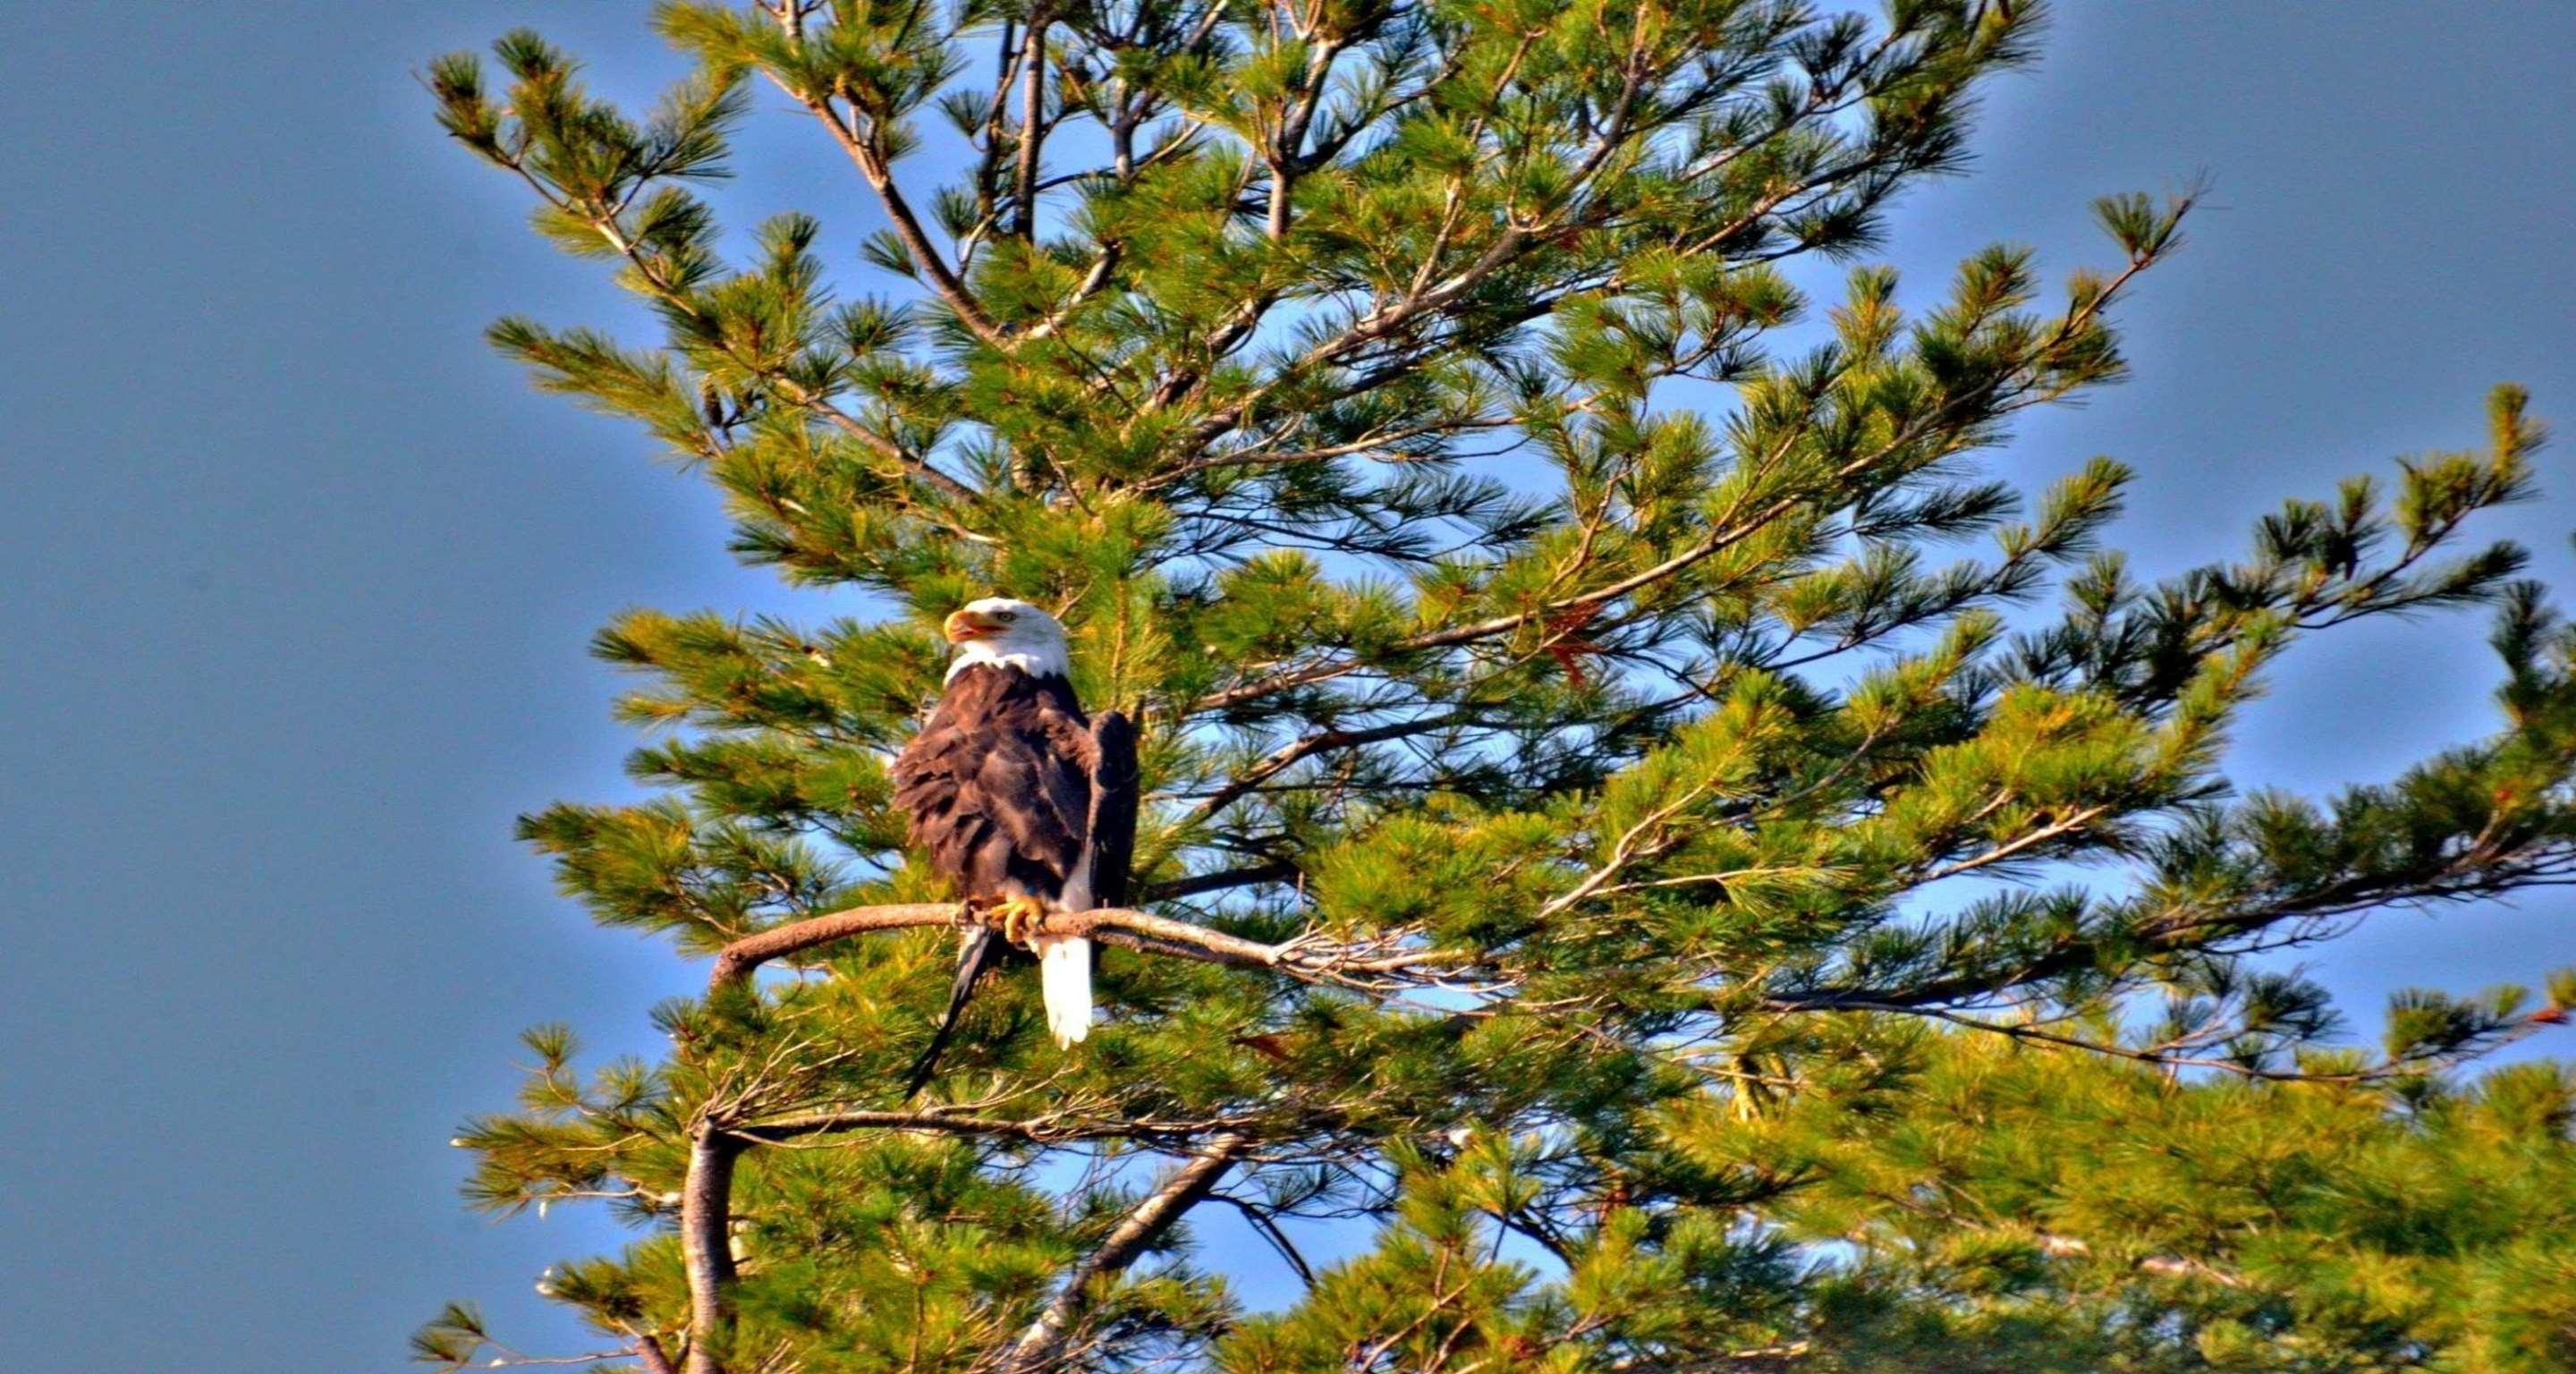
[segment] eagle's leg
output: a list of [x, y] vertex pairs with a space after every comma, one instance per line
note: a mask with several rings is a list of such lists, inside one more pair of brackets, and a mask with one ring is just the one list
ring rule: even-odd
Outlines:
[[1016, 894], [1002, 901], [996, 907], [1005, 939], [1016, 945], [1029, 946], [1042, 926], [1047, 914], [1047, 907], [1042, 899], [1026, 894]]

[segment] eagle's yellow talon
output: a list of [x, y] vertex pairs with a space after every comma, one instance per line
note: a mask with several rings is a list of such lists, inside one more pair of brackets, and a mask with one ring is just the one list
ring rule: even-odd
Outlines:
[[1019, 895], [1007, 899], [998, 905], [1003, 934], [1010, 943], [1027, 946], [1042, 929], [1047, 914], [1044, 902], [1035, 896]]

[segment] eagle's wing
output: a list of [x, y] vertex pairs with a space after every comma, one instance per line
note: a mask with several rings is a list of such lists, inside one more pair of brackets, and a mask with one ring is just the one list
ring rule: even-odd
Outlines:
[[[1128, 880], [1136, 860], [1136, 729], [1119, 711], [1100, 711], [1100, 718], [1060, 746], [1090, 767], [1090, 811], [1082, 828], [1082, 880], [1066, 892], [1066, 904], [1073, 908], [1122, 907], [1128, 902]], [[1092, 976], [1100, 967], [1100, 947], [1083, 936], [1038, 936], [1038, 988], [1046, 997], [1046, 1030], [1056, 1033], [1056, 1044], [1075, 1044], [1092, 1030]]]
[[[1105, 711], [1085, 729], [1062, 729], [1056, 742], [1057, 753], [1079, 760], [1085, 770], [1087, 798], [1081, 878], [1068, 886], [1064, 904], [1071, 910], [1121, 906], [1128, 901], [1139, 800], [1139, 783], [1135, 733], [1128, 719], [1116, 711]], [[1050, 1031], [1062, 1046], [1086, 1039], [1093, 1014], [1097, 946], [1084, 936], [1052, 936], [1041, 933], [1032, 940], [1040, 960], [1041, 989]]]
[[[1053, 878], [1053, 892], [1031, 883], [1040, 896], [1059, 896], [1079, 865], [1090, 799], [1080, 760], [1048, 747], [1042, 733], [1036, 739], [1012, 731], [987, 748], [959, 798], [959, 809], [987, 816], [1007, 846], [1014, 875], [1026, 882], [1038, 868]], [[966, 875], [971, 893], [1000, 874], [976, 870], [989, 868], [994, 861], [989, 858]]]
[[[1085, 819], [1083, 877], [1068, 893], [1068, 905], [1076, 909], [1125, 906], [1129, 895], [1140, 794], [1135, 728], [1122, 713], [1104, 710], [1089, 728], [1063, 741], [1060, 747], [1081, 759], [1088, 772], [1088, 813]], [[1041, 988], [1050, 1030], [1062, 1046], [1086, 1039], [1093, 1011], [1093, 983], [1097, 968], [1097, 947], [1090, 938], [1038, 936], [1034, 942], [1040, 957]]]
[[1136, 731], [1127, 717], [1115, 710], [1104, 710], [1092, 723], [1093, 752], [1088, 840], [1093, 904], [1097, 907], [1122, 907], [1128, 904], [1140, 794]]

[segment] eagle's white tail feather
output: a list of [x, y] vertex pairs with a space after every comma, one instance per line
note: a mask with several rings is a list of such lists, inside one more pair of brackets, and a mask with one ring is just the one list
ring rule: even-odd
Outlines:
[[1091, 942], [1085, 937], [1040, 937], [1033, 942], [1039, 955], [1042, 996], [1050, 1031], [1061, 1047], [1085, 1040], [1092, 1020]]

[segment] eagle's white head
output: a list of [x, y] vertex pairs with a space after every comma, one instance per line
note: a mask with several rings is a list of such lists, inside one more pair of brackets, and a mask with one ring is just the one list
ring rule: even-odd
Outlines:
[[944, 636], [958, 648], [946, 675], [950, 679], [970, 665], [979, 663], [1018, 668], [1033, 676], [1070, 676], [1066, 630], [1052, 615], [1031, 603], [1007, 598], [993, 597], [975, 600], [946, 618]]

